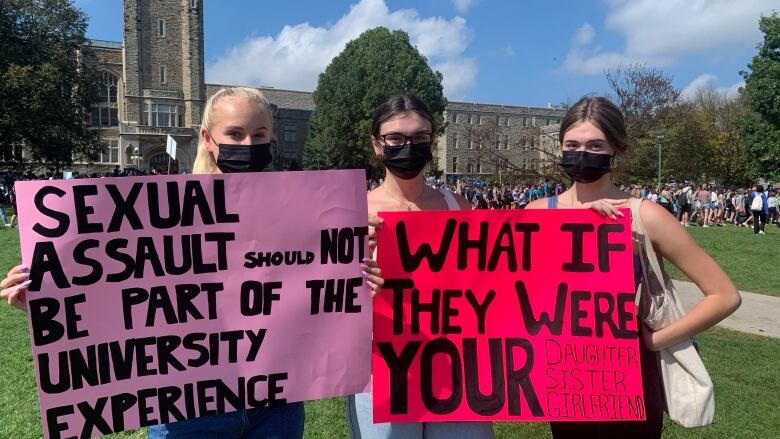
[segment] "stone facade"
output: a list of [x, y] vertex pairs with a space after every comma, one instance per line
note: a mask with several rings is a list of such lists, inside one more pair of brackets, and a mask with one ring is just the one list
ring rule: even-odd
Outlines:
[[560, 123], [546, 126], [540, 129], [539, 138], [539, 142], [540, 152], [548, 154], [552, 156], [559, 157], [561, 156], [561, 145], [559, 137]]
[[452, 180], [460, 178], [481, 179], [494, 174], [509, 173], [530, 178], [538, 172], [545, 155], [540, 149], [540, 133], [559, 123], [565, 114], [565, 109], [511, 106], [457, 102], [450, 101], [447, 106], [444, 117], [446, 124], [445, 133], [438, 139], [437, 158], [438, 167], [448, 179]]
[[147, 170], [154, 168], [161, 170], [167, 169], [168, 159], [165, 149], [167, 135], [171, 135], [177, 142], [177, 159], [172, 165], [172, 172], [190, 170], [195, 157], [200, 120], [206, 97], [206, 88], [204, 83], [203, 26], [202, 2], [197, 0], [124, 0], [124, 78], [125, 90], [119, 147], [123, 157], [120, 167], [137, 167]]

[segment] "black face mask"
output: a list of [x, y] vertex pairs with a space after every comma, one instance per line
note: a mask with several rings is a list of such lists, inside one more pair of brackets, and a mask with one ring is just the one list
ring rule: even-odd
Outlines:
[[390, 148], [383, 146], [383, 154], [382, 161], [388, 171], [397, 177], [406, 180], [411, 179], [420, 174], [428, 162], [432, 161], [431, 143], [422, 143], [417, 145], [408, 144], [395, 148]]
[[611, 164], [613, 156], [608, 154], [600, 154], [583, 151], [564, 151], [561, 160], [559, 164], [573, 181], [581, 183], [592, 183], [611, 171]]
[[270, 142], [263, 144], [242, 145], [224, 144], [218, 144], [219, 150], [217, 162], [217, 166], [223, 173], [246, 172], [259, 172], [264, 170], [272, 161], [272, 156], [270, 150]]

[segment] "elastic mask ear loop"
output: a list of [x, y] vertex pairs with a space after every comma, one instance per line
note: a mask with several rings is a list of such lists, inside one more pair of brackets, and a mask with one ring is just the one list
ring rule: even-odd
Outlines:
[[[210, 143], [215, 144], [218, 150], [220, 146], [218, 142], [216, 142], [214, 138], [211, 134], [209, 129], [205, 129], [205, 130], [209, 136], [210, 140]], [[207, 149], [209, 153], [216, 162], [216, 158], [214, 156], [214, 152], [210, 150]]]

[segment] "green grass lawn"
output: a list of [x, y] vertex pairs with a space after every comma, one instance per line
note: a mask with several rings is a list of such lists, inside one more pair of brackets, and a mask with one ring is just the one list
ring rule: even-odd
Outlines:
[[[664, 438], [759, 438], [780, 437], [780, 345], [780, 340], [745, 334], [718, 328], [701, 333], [699, 340], [702, 347], [702, 356], [715, 383], [717, 395], [716, 419], [713, 425], [698, 429], [684, 429], [666, 421]], [[3, 368], [0, 378], [0, 438], [36, 438], [42, 436], [37, 394], [26, 315], [0, 303], [0, 331], [3, 335], [3, 341], [0, 345], [0, 364]], [[720, 229], [689, 229], [698, 242], [723, 265], [741, 289], [778, 295], [777, 284], [772, 288], [769, 256], [777, 257], [778, 252], [771, 253], [771, 248], [777, 249], [780, 242], [780, 229], [767, 230], [767, 236], [756, 237], [746, 230]], [[344, 398], [307, 402], [305, 438], [347, 438]], [[497, 438], [551, 438], [547, 423], [495, 423]], [[18, 237], [17, 231], [0, 229], [0, 271], [4, 271], [19, 262]], [[109, 436], [117, 438], [141, 438], [146, 436], [143, 430]], [[755, 272], [757, 266], [765, 274], [752, 279], [750, 274]]]
[[[740, 290], [776, 296], [780, 296], [780, 227], [766, 225], [766, 235], [755, 235], [752, 229], [727, 226], [716, 228], [691, 227], [687, 229], [703, 249], [715, 259], [728, 274]], [[685, 276], [671, 264], [667, 264], [667, 268], [672, 278], [688, 280]]]
[[[702, 350], [701, 355], [716, 386], [716, 415], [713, 425], [696, 429], [683, 428], [666, 419], [663, 437], [676, 439], [711, 438], [725, 439], [730, 438], [761, 438], [780, 437], [780, 417], [777, 413], [780, 408], [780, 355], [780, 340], [716, 328], [703, 333], [698, 337]], [[343, 398], [306, 403], [306, 420], [305, 438], [342, 438], [347, 437]], [[514, 423], [505, 422], [493, 424], [497, 438], [551, 438], [548, 425], [544, 423]]]

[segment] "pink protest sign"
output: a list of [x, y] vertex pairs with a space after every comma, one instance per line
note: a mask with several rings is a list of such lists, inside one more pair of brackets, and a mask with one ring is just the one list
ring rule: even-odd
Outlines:
[[338, 171], [180, 176], [17, 182], [23, 262], [31, 267], [31, 282], [27, 298], [44, 433], [48, 437], [89, 437], [144, 426], [252, 407], [345, 395], [361, 391], [369, 380], [371, 294], [363, 282], [359, 262], [367, 254], [367, 212], [364, 172]]
[[511, 420], [534, 421], [591, 421], [638, 420], [645, 419], [635, 309], [630, 211], [620, 221], [605, 220], [589, 210], [514, 210], [380, 213], [385, 222], [378, 232], [378, 259], [386, 283], [374, 302], [373, 393], [375, 422]]

